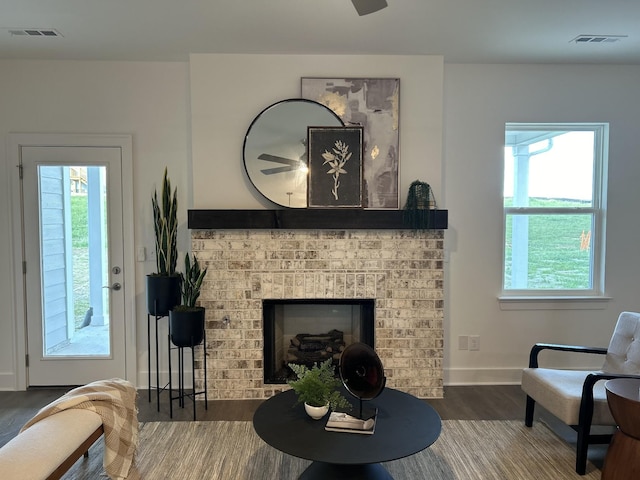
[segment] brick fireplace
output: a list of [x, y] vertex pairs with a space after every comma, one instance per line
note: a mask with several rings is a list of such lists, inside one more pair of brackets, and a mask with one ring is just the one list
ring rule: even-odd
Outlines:
[[[266, 398], [287, 389], [287, 385], [265, 384], [263, 368], [263, 299], [375, 299], [375, 348], [384, 366], [388, 387], [395, 388], [422, 398], [438, 398], [443, 396], [443, 230], [369, 229], [230, 229], [198, 229], [191, 226], [192, 252], [209, 268], [199, 302], [206, 308], [208, 393], [210, 399], [245, 399]], [[196, 380], [198, 389], [203, 388], [202, 360], [196, 355]]]

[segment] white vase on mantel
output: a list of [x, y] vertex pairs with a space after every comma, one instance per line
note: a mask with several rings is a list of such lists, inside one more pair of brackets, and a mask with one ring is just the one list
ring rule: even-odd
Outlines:
[[323, 406], [319, 407], [312, 406], [305, 402], [304, 405], [306, 413], [313, 419], [318, 420], [324, 417], [328, 413], [329, 407], [328, 405]]

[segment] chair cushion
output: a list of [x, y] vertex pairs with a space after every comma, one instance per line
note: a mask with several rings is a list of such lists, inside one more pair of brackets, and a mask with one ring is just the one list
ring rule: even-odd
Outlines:
[[[540, 368], [525, 368], [522, 374], [522, 389], [537, 402], [562, 421], [569, 425], [577, 425], [579, 421], [579, 411], [583, 384], [586, 377], [591, 372], [585, 371], [550, 369]], [[592, 425], [616, 425], [608, 406], [604, 385], [605, 381], [598, 381], [594, 387], [594, 411]]]
[[76, 409], [71, 409], [57, 413], [38, 422], [15, 437], [0, 449], [0, 470], [2, 478], [28, 480], [38, 480], [46, 478], [65, 460], [102, 424], [102, 418], [96, 413], [88, 410]]
[[603, 369], [604, 372], [631, 374], [637, 375], [640, 374], [640, 314], [631, 312], [622, 312], [619, 317], [608, 348]]

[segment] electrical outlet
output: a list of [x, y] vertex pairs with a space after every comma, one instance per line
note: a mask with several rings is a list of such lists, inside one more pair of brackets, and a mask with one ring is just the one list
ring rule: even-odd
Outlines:
[[468, 350], [469, 348], [469, 337], [465, 335], [460, 335], [458, 338], [458, 349], [461, 350]]
[[479, 351], [480, 349], [480, 339], [479, 335], [472, 335], [468, 337], [469, 339], [469, 350], [474, 351]]

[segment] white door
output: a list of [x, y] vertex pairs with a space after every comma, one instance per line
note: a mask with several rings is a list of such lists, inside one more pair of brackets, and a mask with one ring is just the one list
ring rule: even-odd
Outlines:
[[127, 345], [124, 268], [122, 149], [116, 146], [24, 146], [20, 147], [22, 178], [23, 244], [25, 261], [24, 274], [27, 348], [27, 382], [29, 386], [78, 385], [99, 379], [127, 376]]

